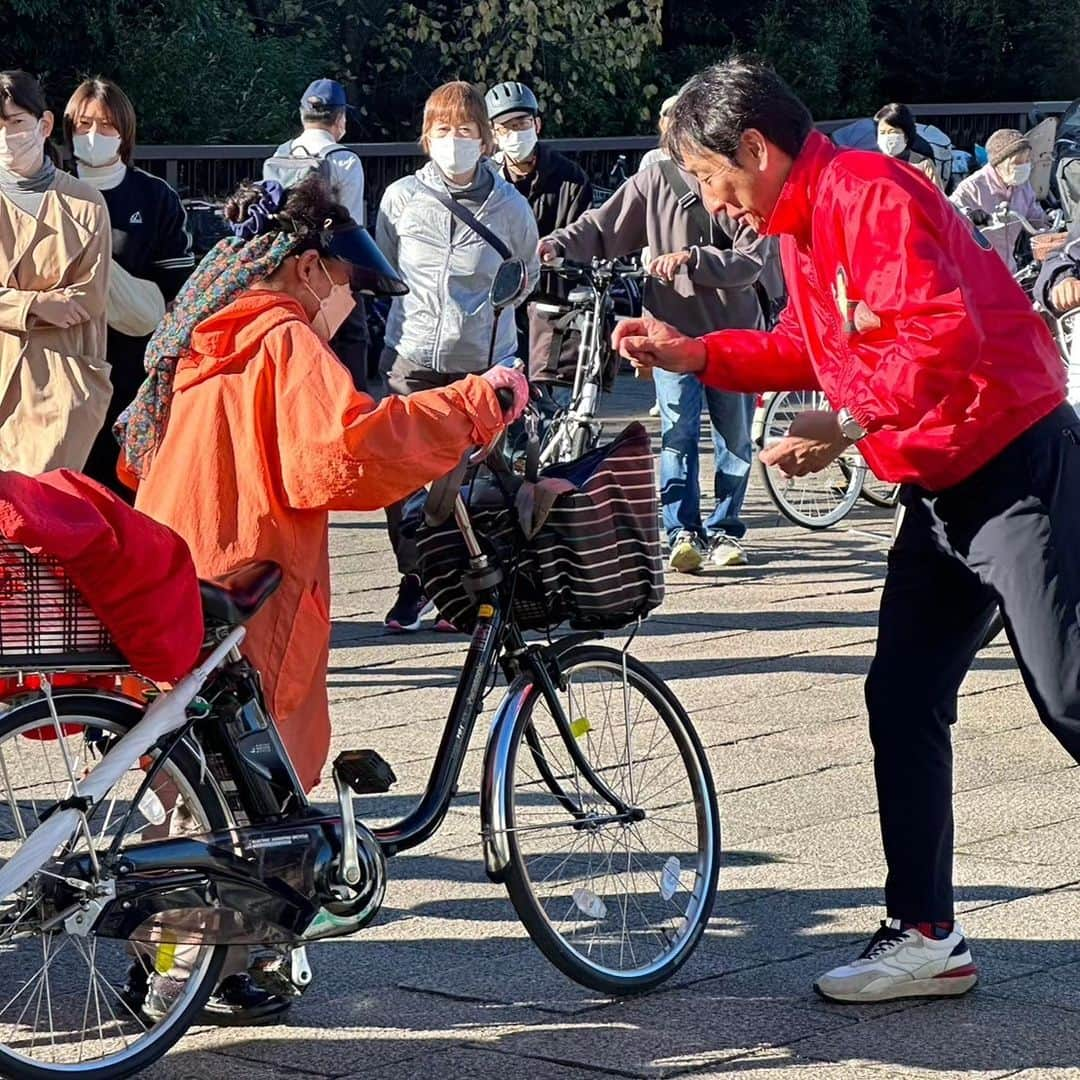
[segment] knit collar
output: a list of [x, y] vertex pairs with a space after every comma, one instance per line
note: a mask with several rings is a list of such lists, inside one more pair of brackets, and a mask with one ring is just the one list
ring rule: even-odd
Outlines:
[[119, 186], [126, 177], [128, 167], [123, 160], [119, 159], [112, 164], [96, 167], [77, 162], [77, 174], [79, 179], [99, 191], [111, 190]]

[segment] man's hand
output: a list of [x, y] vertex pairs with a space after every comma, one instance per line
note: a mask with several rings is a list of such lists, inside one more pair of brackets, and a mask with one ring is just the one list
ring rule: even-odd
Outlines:
[[1054, 309], [1063, 314], [1080, 306], [1080, 279], [1073, 277], [1066, 277], [1056, 283], [1051, 290], [1049, 298]]
[[551, 238], [544, 238], [539, 241], [537, 250], [538, 256], [542, 263], [552, 263], [561, 261], [562, 257], [562, 250], [560, 245], [556, 241]]
[[649, 276], [654, 277], [669, 284], [673, 283], [675, 277], [690, 261], [692, 257], [692, 252], [686, 251], [681, 251], [658, 256], [651, 261], [646, 271]]
[[30, 307], [30, 313], [42, 322], [58, 328], [67, 328], [90, 320], [90, 315], [78, 302], [59, 291], [48, 291], [37, 294]]
[[668, 324], [647, 316], [643, 318], [622, 320], [616, 327], [612, 337], [612, 346], [623, 357], [630, 360], [634, 368], [647, 369], [655, 367], [677, 373], [700, 373], [706, 366], [706, 349], [702, 340], [684, 335]]
[[765, 465], [778, 467], [785, 476], [794, 477], [821, 471], [837, 458], [850, 444], [841, 431], [835, 413], [824, 411], [808, 411], [799, 414], [792, 424], [786, 437], [770, 445], [760, 453], [760, 459]]

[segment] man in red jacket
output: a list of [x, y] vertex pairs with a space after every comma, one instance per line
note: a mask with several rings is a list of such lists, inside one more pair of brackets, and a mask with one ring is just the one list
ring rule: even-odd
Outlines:
[[820, 470], [855, 441], [879, 478], [904, 484], [905, 520], [892, 552], [880, 610], [878, 646], [866, 686], [887, 876], [887, 920], [859, 958], [820, 977], [814, 988], [833, 1001], [860, 1002], [964, 994], [978, 975], [962, 932], [954, 923], [951, 723], [955, 721], [958, 688], [975, 654], [994, 603], [1002, 605], [1008, 634], [1039, 716], [1075, 759], [1080, 758], [1080, 423], [1065, 401], [1065, 371], [1049, 333], [1003, 264], [923, 174], [883, 154], [839, 151], [813, 129], [809, 112], [775, 73], [736, 59], [709, 69], [686, 85], [671, 115], [668, 148], [700, 181], [708, 205], [779, 237], [789, 304], [774, 332], [724, 331], [692, 340], [651, 319], [623, 322], [615, 333], [616, 347], [637, 366], [696, 372], [706, 385], [734, 391], [823, 388], [835, 412], [805, 412], [761, 458], [794, 475]]

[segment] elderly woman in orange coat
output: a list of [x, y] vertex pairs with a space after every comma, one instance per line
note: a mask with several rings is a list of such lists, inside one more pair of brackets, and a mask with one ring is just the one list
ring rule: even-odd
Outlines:
[[250, 559], [270, 559], [283, 566], [284, 583], [249, 626], [245, 652], [262, 674], [267, 698], [300, 779], [309, 789], [317, 784], [329, 750], [330, 729], [326, 681], [330, 634], [328, 511], [378, 509], [452, 470], [468, 447], [486, 444], [507, 424], [495, 390], [513, 389], [515, 417], [528, 399], [522, 374], [502, 366], [437, 389], [375, 403], [359, 391], [327, 343], [353, 306], [352, 287], [391, 293], [405, 288], [366, 233], [352, 221], [318, 180], [310, 180], [285, 193], [273, 182], [244, 188], [226, 207], [238, 236], [224, 241], [204, 260], [147, 350], [149, 378], [125, 419], [123, 467], [138, 477], [136, 507], [175, 529], [188, 541], [201, 576], [219, 575]]

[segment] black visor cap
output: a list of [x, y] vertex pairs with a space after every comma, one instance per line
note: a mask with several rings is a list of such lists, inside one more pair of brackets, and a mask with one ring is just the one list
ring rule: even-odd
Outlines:
[[353, 289], [377, 296], [402, 296], [409, 292], [408, 287], [382, 253], [366, 229], [358, 225], [353, 224], [322, 234], [321, 250], [330, 257], [350, 264], [352, 268]]

